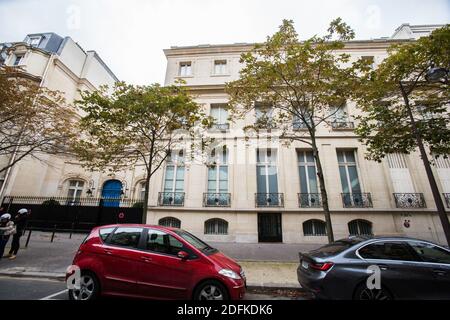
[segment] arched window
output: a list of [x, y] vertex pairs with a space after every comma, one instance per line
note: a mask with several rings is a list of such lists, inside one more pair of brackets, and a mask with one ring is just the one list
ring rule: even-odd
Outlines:
[[84, 181], [82, 180], [72, 179], [74, 180], [69, 180], [67, 181], [68, 185], [67, 202], [70, 206], [71, 205], [79, 204], [82, 194], [84, 187]]
[[351, 235], [371, 235], [373, 234], [372, 229], [372, 224], [370, 221], [359, 219], [355, 219], [357, 220], [353, 220], [348, 223], [349, 233]]
[[205, 228], [204, 233], [207, 234], [220, 235], [224, 235], [228, 234], [228, 222], [222, 219], [217, 218], [213, 218], [206, 221], [205, 222]]
[[311, 219], [304, 222], [303, 223], [303, 228], [304, 236], [326, 236], [326, 223], [323, 221], [315, 219]]
[[162, 226], [168, 227], [179, 228], [181, 227], [181, 222], [179, 219], [172, 217], [164, 217], [159, 220], [158, 224]]

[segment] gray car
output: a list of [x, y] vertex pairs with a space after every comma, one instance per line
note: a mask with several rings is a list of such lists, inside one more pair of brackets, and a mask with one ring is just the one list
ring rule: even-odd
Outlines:
[[450, 299], [450, 250], [439, 245], [426, 241], [411, 238], [397, 237], [348, 237], [334, 242], [307, 253], [299, 253], [300, 264], [297, 270], [298, 280], [301, 286], [318, 298], [325, 299], [387, 300], [394, 299]]

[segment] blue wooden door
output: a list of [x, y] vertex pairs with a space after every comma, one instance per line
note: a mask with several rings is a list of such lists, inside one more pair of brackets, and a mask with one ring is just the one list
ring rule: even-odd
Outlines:
[[118, 180], [109, 180], [104, 183], [102, 191], [103, 205], [106, 207], [119, 207], [122, 189], [122, 183]]

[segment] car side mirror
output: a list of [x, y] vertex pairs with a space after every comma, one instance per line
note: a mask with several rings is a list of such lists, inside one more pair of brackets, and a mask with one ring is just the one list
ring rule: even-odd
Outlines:
[[183, 251], [179, 251], [177, 254], [178, 257], [182, 260], [187, 260], [189, 256], [189, 254], [187, 252]]

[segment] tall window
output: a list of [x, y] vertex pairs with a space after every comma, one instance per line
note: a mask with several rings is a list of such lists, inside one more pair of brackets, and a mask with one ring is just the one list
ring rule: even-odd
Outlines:
[[179, 75], [183, 77], [184, 76], [191, 76], [192, 74], [192, 65], [190, 61], [186, 62], [180, 62], [179, 69]]
[[226, 74], [227, 70], [226, 71], [227, 65], [227, 61], [225, 60], [215, 60], [214, 63], [214, 74], [217, 75], [221, 75]]
[[257, 199], [257, 205], [279, 205], [278, 192], [277, 169], [277, 154], [276, 149], [257, 149], [257, 190], [258, 194]]
[[228, 205], [229, 201], [228, 186], [228, 154], [226, 146], [223, 146], [223, 148], [214, 149], [211, 153], [211, 157], [208, 170], [207, 203], [209, 205]]
[[144, 200], [145, 198], [145, 190], [146, 192], [145, 184], [145, 180], [144, 182], [140, 182], [138, 186], [139, 186], [139, 188], [138, 195], [140, 200]]
[[78, 203], [83, 191], [84, 185], [84, 181], [78, 180], [69, 180], [68, 193], [67, 197], [69, 198], [68, 201], [73, 204]]
[[332, 121], [332, 127], [335, 129], [350, 129], [354, 127], [354, 123], [349, 120], [349, 118], [347, 110], [347, 105], [345, 104], [341, 106], [339, 106], [331, 107]]
[[205, 222], [205, 227], [204, 232], [205, 234], [218, 235], [224, 235], [228, 234], [228, 222], [222, 219], [217, 218], [213, 218], [206, 221]]
[[163, 200], [164, 204], [182, 204], [184, 199], [184, 166], [184, 158], [183, 149], [178, 151], [174, 151], [167, 161], [164, 184], [164, 191]]
[[213, 127], [217, 129], [226, 130], [229, 128], [228, 119], [228, 114], [227, 105], [225, 104], [211, 104], [210, 116], [214, 119], [214, 122]]
[[308, 220], [303, 223], [303, 227], [304, 235], [307, 236], [325, 236], [326, 234], [326, 225], [324, 221], [319, 220], [315, 219], [310, 219], [312, 220]]
[[256, 119], [255, 123], [260, 125], [262, 126], [271, 127], [273, 122], [273, 107], [269, 104], [268, 103], [256, 102], [255, 105], [255, 115]]
[[406, 159], [405, 154], [399, 153], [393, 153], [386, 156], [388, 165], [391, 178], [393, 185], [394, 193], [414, 193], [415, 191], [410, 173], [408, 168]]
[[339, 166], [340, 179], [341, 179], [342, 192], [344, 195], [343, 201], [345, 206], [351, 206], [355, 195], [361, 194], [361, 188], [358, 176], [357, 164], [356, 163], [355, 153], [354, 149], [349, 151], [337, 151], [337, 154]]
[[297, 151], [299, 173], [300, 183], [300, 205], [305, 207], [316, 206], [320, 206], [320, 196], [318, 190], [317, 174], [315, 160], [312, 151]]
[[442, 156], [440, 156], [435, 159], [435, 164], [437, 172], [441, 182], [443, 193], [450, 194], [450, 158], [445, 158]]

